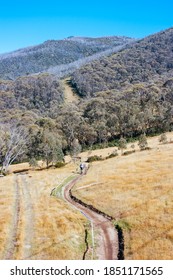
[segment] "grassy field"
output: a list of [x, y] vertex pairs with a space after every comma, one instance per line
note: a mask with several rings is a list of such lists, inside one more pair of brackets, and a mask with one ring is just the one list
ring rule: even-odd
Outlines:
[[[73, 193], [84, 201], [115, 217], [116, 222], [124, 228], [125, 248], [125, 259], [173, 259], [173, 227], [172, 223], [173, 217], [173, 167], [172, 163], [173, 151], [173, 143], [160, 145], [157, 137], [147, 139], [151, 150], [141, 152], [135, 142], [135, 153], [122, 157], [120, 150], [117, 157], [101, 161], [91, 163], [87, 174], [75, 186]], [[30, 171], [22, 175], [12, 174], [0, 179], [0, 218], [1, 222], [0, 233], [0, 259], [82, 259], [85, 248], [84, 237], [85, 226], [87, 222], [85, 217], [62, 200], [62, 186], [74, 176], [77, 169], [74, 164], [68, 163], [65, 167], [58, 169], [53, 169], [38, 171]], [[86, 152], [81, 154], [82, 160], [86, 160], [88, 156], [95, 155], [105, 157], [115, 151], [116, 147]], [[11, 171], [28, 168], [28, 164], [11, 165]], [[173, 133], [167, 133], [168, 141], [173, 137]], [[129, 143], [127, 151], [132, 149]], [[52, 197], [51, 193], [57, 195]]]
[[[124, 230], [125, 246], [125, 259], [173, 259], [173, 226], [172, 222], [173, 218], [173, 167], [172, 163], [173, 157], [173, 143], [159, 145], [158, 137], [148, 138], [149, 146], [153, 149], [146, 151], [140, 151], [135, 143], [136, 152], [127, 156], [120, 156], [120, 152], [118, 157], [99, 162], [92, 163], [87, 174], [75, 187], [73, 193], [82, 200], [115, 217], [117, 223], [121, 224]], [[113, 148], [103, 150], [103, 157], [112, 152]], [[92, 154], [102, 155], [102, 150], [98, 151], [93, 151]], [[172, 133], [167, 134], [169, 140], [173, 137]], [[127, 149], [130, 150], [130, 144]]]
[[[0, 233], [0, 258], [5, 259], [82, 259], [85, 248], [84, 237], [84, 233], [86, 220], [78, 211], [74, 210], [65, 202], [61, 199], [50, 195], [53, 188], [55, 188], [59, 185], [63, 185], [63, 182], [67, 182], [72, 173], [74, 166], [70, 164], [62, 169], [38, 171], [31, 171], [27, 174], [20, 175], [12, 174], [6, 177], [0, 179], [0, 218], [1, 222]], [[24, 168], [22, 165], [16, 169]]]

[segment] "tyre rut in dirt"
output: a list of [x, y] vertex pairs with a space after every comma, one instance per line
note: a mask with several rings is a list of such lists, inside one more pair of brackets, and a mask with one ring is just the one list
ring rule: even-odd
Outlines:
[[14, 195], [15, 193], [14, 205], [13, 210], [14, 208], [11, 230], [8, 242], [7, 248], [4, 259], [9, 260], [15, 259], [14, 258], [14, 257], [16, 249], [18, 236], [18, 232], [20, 217], [20, 211], [21, 207], [20, 200], [20, 188], [17, 175], [16, 175], [14, 179]]
[[25, 175], [21, 175], [20, 177], [22, 185], [23, 196], [24, 206], [24, 218], [25, 222], [24, 229], [24, 239], [22, 249], [22, 259], [30, 259], [32, 255], [32, 249], [33, 245], [32, 242], [33, 238], [34, 220], [34, 213], [32, 199], [29, 186], [28, 187], [27, 176]]

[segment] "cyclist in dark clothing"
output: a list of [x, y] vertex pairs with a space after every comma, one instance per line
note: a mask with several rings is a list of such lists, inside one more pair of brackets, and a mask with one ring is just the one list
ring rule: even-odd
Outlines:
[[85, 167], [83, 163], [82, 164], [81, 162], [80, 167], [81, 174], [83, 174], [84, 167]]

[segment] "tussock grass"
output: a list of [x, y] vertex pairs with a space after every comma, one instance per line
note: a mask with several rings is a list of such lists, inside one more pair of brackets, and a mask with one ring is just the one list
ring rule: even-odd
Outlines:
[[5, 249], [8, 245], [8, 237], [10, 233], [10, 228], [11, 226], [13, 213], [12, 212], [14, 205], [14, 197], [15, 197], [13, 185], [13, 178], [10, 176], [6, 177], [0, 178], [0, 220], [1, 224], [0, 229], [0, 257], [1, 259], [4, 258], [5, 253]]
[[36, 194], [39, 198], [35, 204], [35, 211], [34, 209], [35, 217], [35, 227], [36, 229], [34, 239], [34, 244], [35, 244], [32, 258], [37, 259], [82, 259], [83, 250], [81, 252], [81, 246], [84, 246], [84, 228], [85, 220], [83, 216], [78, 212], [74, 210], [66, 203], [62, 200], [55, 197], [50, 196], [50, 192], [52, 188], [57, 186], [65, 181], [67, 184], [67, 179], [71, 174], [74, 167], [69, 165], [68, 167], [65, 167], [60, 170], [43, 171], [40, 179], [39, 172], [35, 172], [35, 175], [29, 180], [31, 180], [30, 184], [35, 188]]
[[82, 251], [80, 251], [80, 247], [84, 240], [84, 227], [82, 223], [83, 217], [79, 214], [72, 210], [66, 205], [64, 205], [64, 201], [51, 197], [50, 201], [46, 200], [46, 204], [43, 208], [43, 201], [45, 201], [46, 197], [43, 197], [40, 201], [38, 206], [40, 209], [40, 205], [42, 205], [42, 211], [36, 215], [36, 225], [37, 231], [35, 237], [35, 244], [37, 244], [34, 249], [34, 258], [37, 259], [82, 259]]
[[[119, 224], [129, 225], [129, 228], [124, 227], [125, 242], [125, 259], [173, 259], [173, 227], [172, 223], [173, 217], [173, 188], [173, 167], [172, 163], [173, 145], [171, 144], [159, 145], [159, 137], [148, 138], [149, 146], [153, 149], [146, 151], [139, 152], [123, 157], [118, 157], [101, 162], [93, 163], [88, 172], [87, 176], [83, 177], [82, 181], [76, 185], [75, 195], [87, 203], [91, 203], [97, 208], [113, 216]], [[79, 188], [79, 184], [86, 185], [94, 179], [97, 184], [88, 188]], [[169, 136], [173, 136], [170, 132]]]

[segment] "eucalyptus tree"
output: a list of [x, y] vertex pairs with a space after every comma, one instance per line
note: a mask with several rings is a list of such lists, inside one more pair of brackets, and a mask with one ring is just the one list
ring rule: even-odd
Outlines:
[[4, 124], [0, 123], [0, 150], [1, 150], [0, 154], [1, 172], [6, 174], [8, 170], [10, 165], [11, 164], [16, 160], [18, 159], [25, 153], [28, 140], [28, 134], [27, 129], [23, 126], [16, 122], [10, 122], [12, 123]]

